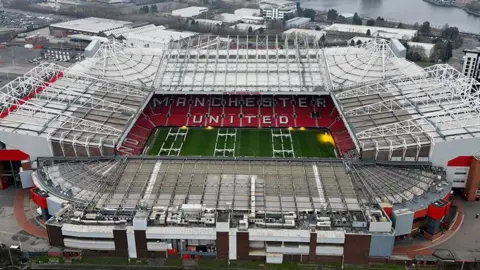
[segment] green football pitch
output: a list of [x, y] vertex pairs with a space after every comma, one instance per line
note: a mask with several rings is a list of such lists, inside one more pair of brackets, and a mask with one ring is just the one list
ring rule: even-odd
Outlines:
[[303, 157], [307, 158], [316, 157], [336, 157], [332, 138], [327, 130], [321, 129], [293, 129], [269, 128], [257, 129], [251, 128], [164, 128], [162, 127], [155, 130], [152, 134], [143, 153], [147, 155], [160, 156], [204, 156], [237, 157]]

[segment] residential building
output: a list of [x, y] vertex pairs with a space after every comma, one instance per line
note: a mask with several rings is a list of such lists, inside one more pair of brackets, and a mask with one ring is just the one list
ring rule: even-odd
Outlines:
[[478, 81], [480, 81], [479, 67], [480, 55], [480, 47], [478, 47], [474, 49], [466, 49], [464, 50], [465, 56], [463, 65], [462, 72], [465, 76], [473, 78], [477, 80]]

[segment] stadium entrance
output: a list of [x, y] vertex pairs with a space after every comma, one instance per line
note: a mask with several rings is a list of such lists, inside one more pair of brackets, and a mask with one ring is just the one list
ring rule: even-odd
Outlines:
[[[13, 186], [17, 188], [23, 188], [21, 179], [20, 172], [23, 171], [22, 164], [29, 160], [29, 156], [23, 152], [19, 150], [9, 149], [5, 149], [5, 145], [2, 143], [0, 143], [0, 190], [5, 189], [10, 186]], [[27, 169], [27, 165], [25, 163], [25, 169]], [[30, 166], [28, 161], [28, 167]]]

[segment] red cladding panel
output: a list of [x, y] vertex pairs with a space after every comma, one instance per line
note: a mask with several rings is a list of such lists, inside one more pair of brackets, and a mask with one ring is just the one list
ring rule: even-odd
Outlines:
[[392, 213], [393, 211], [392, 207], [384, 207], [383, 209], [387, 215], [387, 216], [392, 217]]
[[422, 218], [423, 217], [427, 216], [428, 210], [428, 208], [423, 208], [425, 209], [417, 210], [414, 214], [414, 219]]
[[179, 253], [177, 249], [168, 249], [167, 252], [168, 255], [177, 255]]
[[36, 204], [43, 209], [47, 209], [47, 202], [46, 200], [47, 196], [43, 196], [37, 193], [38, 192], [38, 188], [34, 188], [30, 189], [30, 195], [33, 202], [34, 200], [35, 204]]
[[450, 166], [456, 166], [469, 167], [472, 159], [472, 156], [459, 156], [455, 158], [448, 161], [447, 165]]
[[448, 210], [450, 207], [450, 203], [445, 203], [444, 205], [440, 206], [436, 206], [432, 204], [429, 205], [428, 210], [428, 217], [434, 220], [438, 220], [444, 217], [448, 211]]
[[3, 149], [1, 150], [0, 151], [0, 161], [18, 161], [27, 160], [29, 159], [29, 155], [19, 150], [7, 149]]

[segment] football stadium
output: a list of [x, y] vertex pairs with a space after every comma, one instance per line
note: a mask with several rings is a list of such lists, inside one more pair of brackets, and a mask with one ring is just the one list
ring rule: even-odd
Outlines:
[[459, 189], [468, 201], [479, 197], [480, 161], [476, 155], [480, 141], [480, 105], [476, 82], [444, 64], [423, 68], [395, 55], [388, 40], [377, 39], [359, 46], [323, 48], [318, 42], [300, 38], [286, 39], [268, 36], [223, 37], [197, 36], [173, 42], [163, 48], [138, 48], [114, 41], [103, 43], [94, 55], [68, 68], [43, 63], [1, 88], [0, 141], [6, 146], [1, 156], [13, 164], [23, 188], [29, 188], [32, 199], [42, 210], [51, 246], [79, 250], [92, 250], [129, 258], [180, 258], [184, 260], [201, 261], [207, 257], [225, 261], [254, 260], [270, 263], [295, 262], [330, 262], [350, 264], [389, 261], [396, 240], [422, 229], [429, 240], [439, 237], [456, 214], [450, 198], [452, 189]]

